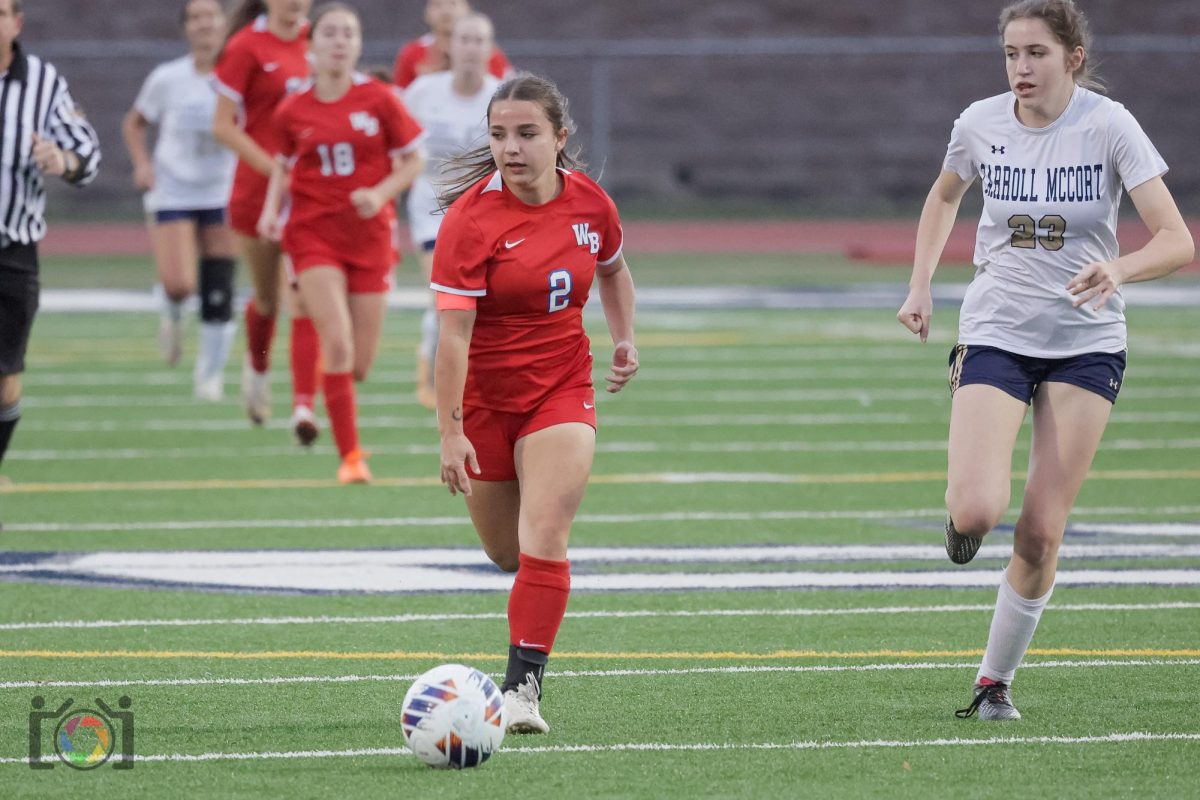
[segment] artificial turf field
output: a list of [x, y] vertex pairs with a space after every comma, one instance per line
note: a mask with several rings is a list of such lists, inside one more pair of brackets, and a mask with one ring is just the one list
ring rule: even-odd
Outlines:
[[[392, 313], [374, 375], [360, 388], [361, 422], [377, 485], [340, 488], [327, 430], [312, 453], [299, 453], [287, 438], [284, 342], [277, 343], [275, 423], [252, 430], [237, 407], [234, 364], [224, 405], [192, 401], [188, 364], [170, 370], [157, 361], [152, 314], [42, 314], [32, 340], [24, 410], [0, 491], [0, 797], [32, 797], [82, 790], [129, 797], [532, 796], [552, 797], [1189, 796], [1200, 780], [1195, 682], [1200, 664], [1200, 312], [1193, 308], [1130, 308], [1132, 366], [1063, 547], [1059, 586], [1012, 693], [1025, 719], [1003, 726], [953, 718], [967, 701], [1011, 533], [998, 530], [971, 566], [949, 565], [939, 544], [947, 420], [946, 355], [953, 341], [954, 308], [938, 308], [930, 344], [919, 346], [893, 319], [894, 309], [751, 310], [716, 306], [706, 309], [643, 309], [638, 322], [643, 371], [624, 394], [602, 398], [594, 478], [572, 536], [575, 592], [552, 659], [543, 708], [553, 730], [545, 737], [512, 737], [483, 768], [459, 773], [430, 770], [402, 751], [397, 709], [412, 677], [438, 663], [459, 659], [497, 673], [506, 647], [504, 576], [483, 564], [461, 503], [437, 485], [437, 437], [432, 418], [411, 399], [417, 313]], [[25, 762], [32, 697], [90, 707], [125, 696], [135, 717], [135, 769], [31, 771]], [[699, 265], [695, 282], [778, 280], [785, 264], [749, 256]], [[905, 280], [901, 274], [825, 262], [807, 273], [819, 282]], [[646, 283], [681, 283], [675, 261], [646, 259]], [[1016, 507], [1028, 448], [1028, 425], [1013, 462]], [[598, 362], [607, 357], [601, 319], [591, 317]]]

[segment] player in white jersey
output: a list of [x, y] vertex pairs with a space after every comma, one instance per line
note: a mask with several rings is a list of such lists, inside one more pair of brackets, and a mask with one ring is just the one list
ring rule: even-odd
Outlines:
[[[1033, 405], [1033, 434], [1026, 485], [1011, 560], [1003, 576], [972, 703], [957, 715], [992, 720], [1019, 718], [1008, 689], [1054, 586], [1058, 550], [1070, 511], [1098, 447], [1124, 375], [1126, 339], [1121, 284], [1163, 277], [1193, 259], [1193, 241], [1162, 178], [1167, 166], [1126, 108], [1093, 91], [1087, 63], [1089, 40], [1085, 18], [1070, 0], [1025, 0], [1003, 9], [1000, 30], [1011, 92], [973, 104], [956, 121], [943, 168], [926, 201], [919, 225], [910, 292], [897, 317], [925, 342], [932, 312], [930, 283], [964, 193], [978, 177], [985, 197], [975, 253], [976, 273], [962, 304], [958, 345], [951, 354], [952, 411], [949, 430], [946, 547], [952, 561], [965, 564], [1008, 509], [1013, 448], [1028, 405]], [[1119, 256], [1114, 229], [1123, 186], [1153, 237], [1142, 249]]]
[[[235, 330], [232, 314], [234, 283], [234, 240], [226, 221], [225, 207], [237, 158], [214, 140], [211, 127], [217, 97], [209, 79], [222, 39], [226, 20], [219, 0], [185, 0], [180, 16], [191, 53], [156, 67], [147, 78], [123, 123], [123, 135], [134, 166], [134, 185], [145, 191], [144, 200], [159, 279], [165, 295], [159, 334], [159, 344], [168, 363], [174, 365], [182, 355], [182, 303], [199, 288], [201, 325], [200, 342], [194, 373], [195, 396], [214, 401], [223, 397], [223, 373]], [[147, 150], [148, 127], [157, 126], [157, 139], [152, 159]]]
[[[486, 135], [488, 102], [501, 81], [487, 71], [493, 47], [493, 25], [483, 14], [471, 13], [456, 21], [450, 46], [451, 71], [425, 74], [417, 78], [403, 94], [405, 104], [427, 133], [425, 168], [408, 193], [407, 214], [413, 242], [427, 284], [431, 278], [434, 245], [445, 210], [438, 198], [443, 183], [449, 178], [443, 172], [451, 159], [478, 146]], [[436, 404], [433, 382], [433, 367], [438, 337], [438, 317], [434, 307], [435, 296], [433, 292], [422, 320], [421, 339], [417, 354], [417, 399], [431, 410]]]

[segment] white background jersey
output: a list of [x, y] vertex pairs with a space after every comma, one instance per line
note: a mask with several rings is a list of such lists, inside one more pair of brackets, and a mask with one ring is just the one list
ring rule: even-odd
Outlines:
[[144, 197], [147, 210], [185, 210], [223, 208], [227, 203], [237, 156], [216, 142], [212, 134], [216, 95], [208, 76], [196, 72], [193, 58], [189, 55], [159, 65], [148, 76], [135, 102], [135, 109], [151, 123], [158, 126], [157, 141], [154, 151], [155, 185]]
[[459, 96], [452, 88], [453, 75], [450, 71], [424, 75], [416, 79], [403, 94], [403, 102], [427, 133], [425, 141], [426, 160], [423, 173], [415, 181], [409, 192], [407, 206], [409, 223], [414, 244], [418, 247], [424, 242], [435, 239], [443, 216], [437, 197], [438, 186], [448, 179], [443, 170], [449, 159], [483, 143], [487, 132], [486, 117], [488, 102], [501, 81], [490, 75], [485, 76], [481, 90], [472, 97]]
[[967, 180], [980, 179], [984, 200], [974, 259], [976, 274], [965, 296], [960, 317], [959, 343], [993, 346], [1023, 355], [1055, 359], [1090, 352], [1120, 352], [1126, 345], [1124, 301], [1118, 292], [1097, 312], [1087, 304], [1075, 310], [1064, 286], [1087, 264], [1117, 259], [1116, 223], [1122, 188], [1131, 189], [1166, 172], [1167, 166], [1131, 114], [1121, 104], [1077, 86], [1064, 113], [1046, 128], [1026, 128], [1015, 116], [1015, 96], [1010, 92], [974, 103], [955, 122], [943, 168]]

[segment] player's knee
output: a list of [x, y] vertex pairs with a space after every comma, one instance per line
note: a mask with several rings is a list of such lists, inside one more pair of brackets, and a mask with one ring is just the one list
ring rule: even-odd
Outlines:
[[367, 379], [370, 369], [370, 364], [355, 364], [353, 370], [353, 377], [355, 382], [362, 382]]
[[0, 407], [8, 408], [17, 404], [21, 398], [21, 383], [19, 374], [14, 374], [10, 375], [0, 375]]
[[1017, 524], [1014, 541], [1014, 551], [1027, 563], [1033, 566], [1044, 566], [1056, 563], [1057, 555], [1063, 536], [1063, 527], [1055, 522], [1036, 517], [1023, 515]]
[[990, 493], [975, 491], [967, 491], [963, 492], [947, 491], [946, 500], [947, 508], [956, 530], [963, 535], [982, 537], [992, 530], [1000, 521], [1007, 509], [1008, 497], [1000, 493]]
[[492, 548], [485, 546], [485, 552], [489, 559], [501, 570], [508, 573], [516, 573], [519, 567], [519, 551], [508, 548]]
[[[234, 261], [230, 258], [206, 258], [201, 260], [199, 267], [200, 283], [200, 309], [201, 319], [205, 322], [227, 322], [232, 319], [234, 286]], [[262, 310], [259, 304], [260, 314]]]
[[190, 282], [185, 279], [169, 279], [162, 282], [163, 290], [164, 294], [168, 300], [174, 303], [182, 303], [188, 299], [196, 290], [195, 284]]
[[321, 337], [321, 347], [325, 371], [332, 373], [355, 372], [355, 380], [359, 380], [357, 370], [353, 363], [353, 346], [349, 339], [340, 333]]

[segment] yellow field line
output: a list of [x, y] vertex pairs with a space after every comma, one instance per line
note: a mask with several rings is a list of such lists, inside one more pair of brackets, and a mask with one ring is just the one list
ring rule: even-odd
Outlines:
[[[454, 653], [427, 651], [400, 651], [360, 652], [305, 650], [301, 651], [203, 651], [101, 650], [64, 651], [52, 650], [0, 650], [0, 658], [68, 658], [89, 659], [112, 658], [145, 659], [193, 659], [256, 660], [286, 659], [467, 661], [502, 660], [507, 658], [506, 653]], [[953, 650], [880, 650], [852, 651], [780, 650], [768, 652], [722, 651], [612, 652], [586, 651], [554, 653], [554, 659], [607, 660], [669, 660], [692, 661], [715, 660], [855, 659], [876, 658], [957, 658], [982, 656], [983, 648]], [[1028, 656], [1158, 657], [1200, 658], [1200, 649], [1112, 648], [1091, 649], [1077, 648], [1030, 648]]]
[[[332, 479], [207, 479], [203, 480], [155, 481], [107, 481], [64, 483], [41, 482], [0, 484], [0, 495], [18, 494], [154, 491], [241, 490], [252, 489], [307, 489], [340, 488], [341, 484]], [[772, 482], [783, 484], [877, 484], [945, 481], [945, 472], [939, 470], [877, 473], [815, 474], [794, 474], [782, 476]], [[1200, 470], [1194, 469], [1174, 470], [1099, 470], [1089, 473], [1088, 480], [1200, 480]], [[635, 473], [631, 474], [603, 474], [591, 476], [590, 481], [599, 484], [662, 484], [687, 483], [671, 473]], [[385, 477], [374, 479], [373, 485], [384, 487], [422, 487], [437, 486], [441, 483], [437, 477]], [[1026, 474], [1022, 472], [1013, 472], [1012, 480], [1025, 480]]]

